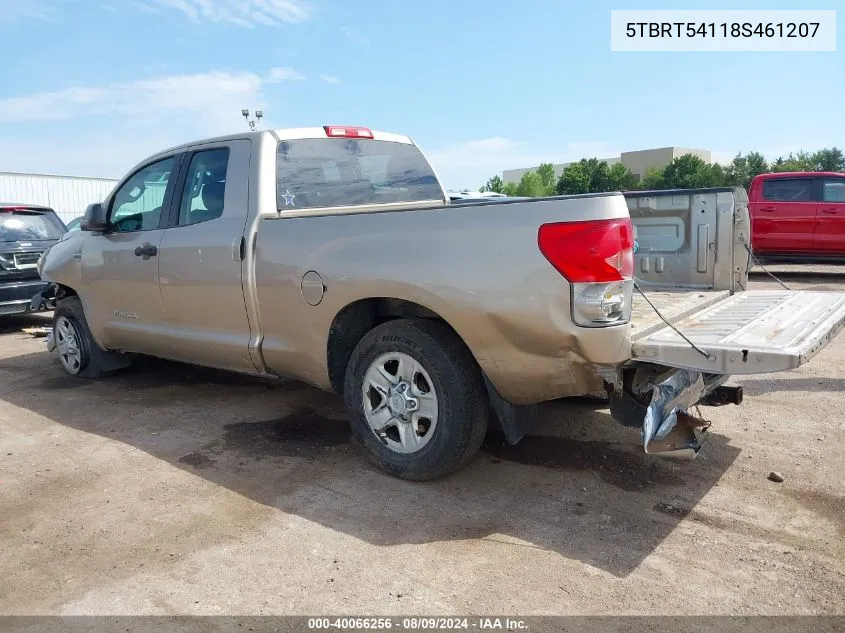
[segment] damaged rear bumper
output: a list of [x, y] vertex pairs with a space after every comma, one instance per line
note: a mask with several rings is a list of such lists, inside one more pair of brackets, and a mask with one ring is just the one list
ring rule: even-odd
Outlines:
[[688, 409], [696, 405], [719, 406], [726, 404], [739, 404], [743, 398], [741, 388], [723, 387], [723, 383], [728, 379], [727, 375], [704, 374], [695, 370], [677, 369], [643, 364], [626, 370], [626, 375], [621, 392], [615, 389], [611, 395], [611, 415], [625, 426], [641, 427], [644, 452], [683, 458], [694, 458], [702, 448], [696, 430], [708, 426], [708, 422], [689, 413]]

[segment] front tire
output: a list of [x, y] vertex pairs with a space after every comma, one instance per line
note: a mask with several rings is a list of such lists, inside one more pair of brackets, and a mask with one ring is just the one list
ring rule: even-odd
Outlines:
[[86, 320], [81, 302], [78, 297], [74, 296], [60, 300], [54, 312], [53, 323], [53, 336], [60, 362], [66, 373], [74, 377], [89, 378], [99, 378], [107, 375], [113, 371], [129, 365], [131, 361], [128, 357], [104, 350], [98, 345], [92, 336]]
[[354, 349], [347, 368], [344, 387], [344, 395], [353, 434], [365, 446], [376, 465], [390, 474], [409, 480], [430, 480], [447, 475], [469, 462], [479, 450], [487, 430], [489, 411], [480, 370], [463, 342], [444, 323], [423, 319], [401, 319], [379, 325], [366, 334]]

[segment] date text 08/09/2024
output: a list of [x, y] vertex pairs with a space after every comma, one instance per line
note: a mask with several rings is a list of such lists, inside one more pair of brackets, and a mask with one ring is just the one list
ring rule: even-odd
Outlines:
[[339, 630], [344, 631], [377, 630], [389, 630], [394, 629], [415, 631], [424, 630], [498, 630], [513, 631], [520, 630], [527, 631], [526, 621], [516, 618], [486, 617], [375, 617], [336, 617], [334, 618], [309, 618], [308, 623], [308, 630]]
[[812, 38], [816, 36], [820, 26], [820, 22], [738, 23], [716, 22], [704, 23], [676, 22], [627, 22], [626, 27], [626, 37], [631, 38], [712, 38], [720, 37], [747, 38], [757, 37], [764, 38]]

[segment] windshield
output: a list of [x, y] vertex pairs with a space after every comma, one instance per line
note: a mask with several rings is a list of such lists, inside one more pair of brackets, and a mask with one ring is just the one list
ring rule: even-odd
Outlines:
[[285, 140], [279, 143], [277, 155], [277, 203], [280, 211], [304, 208], [346, 206], [443, 200], [443, 191], [426, 159], [417, 147], [403, 143], [357, 139], [326, 139]]
[[69, 232], [77, 230], [81, 228], [82, 217], [77, 217], [67, 223], [66, 228], [66, 232]]
[[6, 242], [50, 240], [58, 240], [64, 232], [63, 228], [52, 215], [33, 210], [19, 209], [0, 209], [0, 241]]

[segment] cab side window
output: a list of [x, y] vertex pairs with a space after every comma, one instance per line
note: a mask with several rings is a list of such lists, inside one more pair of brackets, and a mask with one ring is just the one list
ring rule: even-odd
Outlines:
[[787, 179], [772, 179], [764, 181], [763, 186], [763, 198], [768, 201], [793, 202], [805, 202], [813, 200], [812, 192], [813, 188], [813, 183], [812, 179], [806, 178], [791, 178]]
[[827, 180], [823, 181], [823, 202], [828, 202], [841, 203], [845, 202], [845, 179], [839, 179], [835, 180]]
[[109, 220], [116, 232], [129, 232], [151, 230], [160, 228], [161, 213], [167, 187], [175, 162], [175, 157], [170, 157], [145, 166], [128, 179], [117, 191], [112, 202]]
[[186, 226], [218, 218], [223, 214], [224, 206], [229, 149], [225, 148], [199, 151], [193, 154], [186, 177], [184, 190], [181, 197], [178, 226]]

